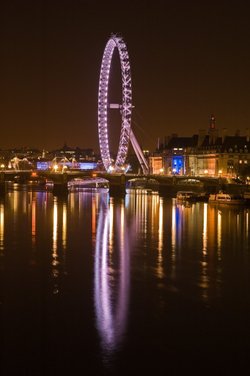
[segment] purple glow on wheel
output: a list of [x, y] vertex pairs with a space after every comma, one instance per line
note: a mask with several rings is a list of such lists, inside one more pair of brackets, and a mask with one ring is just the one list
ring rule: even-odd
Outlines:
[[[112, 34], [106, 45], [103, 56], [102, 61], [99, 81], [98, 102], [98, 123], [99, 143], [103, 164], [107, 172], [116, 172], [121, 171], [124, 169], [130, 138], [131, 117], [132, 111], [132, 97], [131, 74], [128, 51], [127, 52], [127, 47], [122, 37]], [[121, 130], [118, 151], [115, 163], [112, 162], [109, 149], [108, 128], [108, 89], [111, 64], [115, 47], [118, 49], [121, 67], [122, 85], [122, 94], [121, 115]]]

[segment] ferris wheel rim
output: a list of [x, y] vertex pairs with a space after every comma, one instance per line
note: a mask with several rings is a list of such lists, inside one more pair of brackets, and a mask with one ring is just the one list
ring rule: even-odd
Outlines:
[[[124, 168], [127, 155], [130, 138], [132, 107], [131, 67], [130, 66], [128, 51], [126, 44], [121, 36], [111, 35], [105, 47], [102, 59], [99, 81], [98, 100], [98, 128], [100, 151], [103, 164], [107, 172], [116, 171], [122, 171]], [[120, 105], [121, 115], [121, 127], [119, 144], [115, 164], [111, 159], [109, 146], [108, 117], [108, 94], [110, 73], [112, 60], [115, 48], [117, 48], [119, 55], [121, 69], [122, 83], [122, 104]]]

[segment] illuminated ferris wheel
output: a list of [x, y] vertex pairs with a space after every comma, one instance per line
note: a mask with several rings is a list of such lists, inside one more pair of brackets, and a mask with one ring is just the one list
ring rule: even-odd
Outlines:
[[[130, 140], [143, 169], [144, 173], [146, 170], [147, 163], [131, 128], [132, 102], [132, 96], [131, 73], [129, 58], [127, 47], [122, 37], [114, 34], [112, 34], [107, 43], [104, 52], [102, 60], [99, 82], [98, 101], [98, 127], [100, 151], [103, 164], [107, 172], [123, 172], [127, 169], [125, 164]], [[108, 96], [109, 81], [112, 59], [115, 48], [118, 50], [121, 68], [122, 88], [122, 104], [110, 104]], [[111, 159], [109, 145], [108, 118], [108, 113], [109, 109], [119, 109], [121, 113], [121, 130], [117, 156], [115, 162]]]

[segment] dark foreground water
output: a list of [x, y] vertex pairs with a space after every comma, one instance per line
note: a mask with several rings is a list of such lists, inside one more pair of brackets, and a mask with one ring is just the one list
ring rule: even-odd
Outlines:
[[125, 375], [138, 374], [173, 375], [190, 373], [199, 375], [217, 373], [224, 375], [250, 373], [250, 304], [249, 277], [250, 235], [249, 230], [250, 208], [215, 207], [205, 203], [197, 203], [189, 206], [177, 205], [175, 200], [143, 195], [127, 195], [125, 199], [110, 199], [107, 194], [73, 193], [65, 200], [55, 198], [50, 192], [10, 192], [0, 202], [0, 251], [1, 375]]

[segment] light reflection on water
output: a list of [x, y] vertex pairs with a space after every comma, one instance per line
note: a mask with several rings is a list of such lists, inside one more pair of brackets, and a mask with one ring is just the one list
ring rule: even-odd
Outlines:
[[[114, 209], [114, 204], [112, 198], [109, 203], [107, 199], [101, 199], [98, 216], [96, 238], [94, 266], [94, 299], [95, 303], [97, 327], [101, 338], [101, 343], [104, 359], [108, 360], [121, 344], [123, 336], [126, 330], [126, 326], [128, 310], [130, 281], [130, 265], [129, 267], [131, 240], [129, 243], [129, 231], [125, 215], [124, 203], [123, 201]], [[119, 260], [117, 264], [114, 259], [117, 253]]]
[[[233, 245], [239, 244], [248, 249], [249, 235], [249, 208], [218, 207], [203, 203], [180, 205], [174, 200], [168, 200], [161, 198], [157, 195], [126, 195], [126, 199], [119, 205], [107, 195], [102, 196], [81, 193], [71, 194], [67, 200], [61, 201], [46, 192], [21, 192], [15, 191], [8, 194], [5, 200], [0, 203], [0, 251], [4, 253], [5, 221], [5, 214], [6, 210], [13, 213], [12, 219], [7, 219], [13, 223], [14, 229], [23, 216], [27, 216], [31, 227], [28, 231], [31, 238], [32, 248], [36, 245], [38, 232], [44, 232], [42, 218], [48, 218], [52, 215], [52, 222], [49, 222], [52, 243], [51, 262], [53, 275], [59, 274], [56, 268], [60, 260], [58, 249], [67, 251], [67, 239], [69, 215], [77, 221], [81, 221], [87, 208], [91, 210], [91, 233], [93, 245], [97, 254], [96, 244], [106, 247], [109, 255], [115, 251], [121, 253], [125, 247], [127, 253], [131, 253], [134, 245], [127, 246], [126, 240], [128, 230], [127, 225], [133, 221], [133, 231], [134, 237], [146, 250], [155, 249], [156, 255], [156, 270], [159, 278], [166, 276], [166, 265], [163, 259], [170, 259], [172, 280], [176, 275], [176, 264], [189, 248], [200, 252], [200, 260], [202, 268], [201, 286], [207, 290], [209, 283], [209, 273], [208, 268], [211, 263], [215, 266], [215, 259], [218, 266], [222, 259], [222, 253], [229, 236]], [[114, 248], [119, 246], [113, 242], [119, 233], [120, 242], [118, 251]]]
[[58, 206], [57, 197], [54, 197], [53, 208], [53, 235], [52, 240], [53, 238], [52, 249], [52, 259], [51, 263], [52, 267], [53, 287], [53, 293], [56, 294], [59, 292], [59, 289], [57, 280], [59, 276], [59, 267], [58, 248]]
[[4, 204], [2, 203], [0, 203], [0, 257], [3, 253], [4, 247]]
[[[74, 193], [63, 199], [55, 197], [46, 192], [11, 192], [0, 203], [0, 270], [5, 270], [10, 276], [14, 264], [17, 276], [23, 268], [28, 277], [30, 272], [35, 273], [34, 265], [39, 266], [49, 283], [44, 284], [51, 299], [44, 299], [46, 305], [52, 304], [57, 320], [61, 315], [62, 331], [71, 319], [80, 329], [86, 319], [86, 327], [92, 328], [92, 332], [87, 330], [80, 342], [88, 342], [93, 332], [97, 333], [98, 342], [96, 348], [101, 349], [101, 357], [105, 364], [111, 364], [115, 357], [122, 356], [124, 348], [128, 349], [135, 340], [135, 346], [140, 349], [145, 340], [150, 350], [150, 337], [154, 336], [153, 328], [156, 320], [160, 329], [158, 336], [159, 347], [164, 346], [169, 334], [169, 324], [174, 331], [178, 331], [181, 317], [175, 309], [180, 304], [185, 313], [190, 305], [195, 310], [198, 306], [211, 312], [219, 300], [221, 306], [228, 297], [237, 305], [241, 290], [248, 291], [246, 279], [249, 257], [249, 208], [218, 207], [205, 203], [182, 205], [171, 199], [162, 198], [156, 195], [126, 195], [125, 200], [111, 198], [106, 194]], [[70, 311], [69, 307], [73, 306], [79, 309], [80, 302], [84, 297], [87, 301], [86, 305], [93, 315], [87, 319]], [[196, 319], [191, 316], [189, 326], [196, 328]], [[130, 325], [134, 325], [133, 330], [138, 329], [137, 338], [132, 334]], [[40, 275], [37, 271], [35, 280], [39, 280]], [[244, 305], [249, 301], [243, 296]], [[64, 342], [64, 333], [59, 339]], [[74, 295], [75, 289], [81, 295]], [[235, 322], [244, 314], [240, 313]], [[25, 262], [20, 256], [23, 252]], [[238, 292], [232, 297], [233, 290]], [[136, 325], [132, 322], [137, 317]], [[16, 281], [14, 276], [9, 279]], [[62, 312], [62, 306], [67, 314]]]
[[159, 214], [158, 221], [158, 244], [157, 251], [158, 249], [157, 266], [157, 274], [160, 279], [164, 277], [163, 258], [163, 225], [164, 227], [163, 218], [163, 200], [164, 199], [160, 198], [159, 203], [159, 211], [158, 216]]

